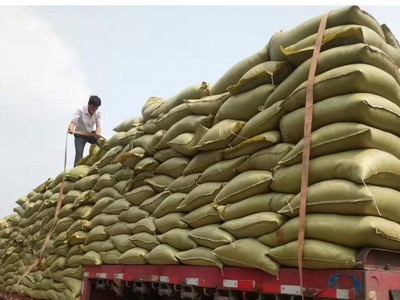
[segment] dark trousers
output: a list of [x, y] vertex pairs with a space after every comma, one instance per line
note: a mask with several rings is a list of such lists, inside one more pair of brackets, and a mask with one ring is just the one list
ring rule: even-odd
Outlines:
[[[94, 137], [87, 136], [76, 134], [74, 134], [75, 140], [75, 153], [74, 167], [76, 166], [80, 159], [81, 160], [82, 159], [85, 145], [87, 143], [94, 144], [98, 145], [98, 140]], [[92, 133], [95, 133], [95, 131], [92, 131]]]

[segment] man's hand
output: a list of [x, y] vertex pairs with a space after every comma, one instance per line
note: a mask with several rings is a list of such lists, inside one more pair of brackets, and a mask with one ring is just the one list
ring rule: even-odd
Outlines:
[[68, 133], [72, 135], [74, 134], [75, 128], [75, 124], [72, 122], [71, 121], [68, 127]]

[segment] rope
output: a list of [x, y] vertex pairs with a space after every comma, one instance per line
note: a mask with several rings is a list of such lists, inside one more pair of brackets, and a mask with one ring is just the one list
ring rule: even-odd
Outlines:
[[66, 171], [67, 159], [68, 136], [68, 133], [66, 133], [66, 137], [64, 153], [64, 158], [63, 175], [60, 188], [59, 195], [57, 202], [55, 213], [54, 221], [52, 226], [48, 233], [47, 234], [41, 249], [41, 251], [39, 255], [39, 258], [41, 261], [43, 253], [45, 250], [57, 223], [58, 219], [59, 211], [60, 213], [63, 198], [65, 175]]
[[74, 134], [82, 135], [84, 136], [95, 137], [99, 137], [103, 139], [106, 139], [103, 136], [95, 134], [96, 133], [92, 133], [83, 131], [74, 131]]
[[59, 195], [57, 202], [53, 224], [51, 228], [47, 234], [44, 240], [43, 244], [39, 253], [39, 257], [35, 260], [21, 276], [18, 280], [13, 289], [11, 290], [10, 295], [15, 291], [15, 287], [19, 285], [23, 279], [33, 271], [39, 269], [43, 263], [45, 259], [42, 257], [44, 252], [46, 249], [50, 239], [53, 233], [58, 220], [58, 216], [61, 209], [62, 202], [64, 189], [64, 185], [65, 177], [67, 162], [67, 157], [68, 137], [68, 133], [66, 133], [65, 147], [64, 154], [64, 160], [63, 175], [60, 188]]
[[303, 266], [302, 262], [303, 256], [305, 231], [306, 217], [306, 207], [308, 192], [309, 166], [310, 158], [311, 136], [313, 112], [313, 88], [317, 64], [321, 48], [324, 33], [329, 15], [329, 13], [322, 17], [318, 31], [310, 68], [307, 83], [304, 126], [304, 139], [302, 163], [303, 163], [301, 178], [300, 207], [298, 231], [298, 262], [301, 293], [302, 299], [304, 300], [303, 289], [303, 276], [302, 272]]

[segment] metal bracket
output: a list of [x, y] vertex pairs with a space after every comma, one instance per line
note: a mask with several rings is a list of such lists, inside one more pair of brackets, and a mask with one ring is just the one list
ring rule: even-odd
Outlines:
[[[210, 296], [214, 295], [214, 289], [209, 288], [205, 287], [203, 287], [203, 294], [208, 297], [212, 297]], [[207, 290], [208, 288], [209, 290], [209, 291]]]
[[161, 297], [164, 296], [170, 297], [174, 295], [175, 293], [174, 287], [170, 284], [166, 283], [161, 283], [160, 281], [159, 285], [158, 292]]
[[157, 282], [151, 282], [151, 288], [155, 290], [158, 290], [159, 286], [159, 283]]
[[390, 294], [391, 300], [400, 300], [400, 290], [390, 290]]
[[97, 279], [96, 282], [96, 289], [100, 289], [102, 290], [106, 289], [107, 285], [107, 281], [103, 279]]
[[136, 293], [145, 294], [149, 293], [149, 288], [147, 283], [139, 281], [140, 282], [136, 282], [136, 280], [133, 284], [133, 291]]
[[266, 300], [267, 298], [265, 297], [267, 296], [261, 293], [259, 293], [258, 296], [259, 297], [255, 300]]
[[214, 300], [238, 300], [237, 293], [231, 290], [223, 290], [217, 289], [215, 293]]
[[120, 283], [118, 284], [114, 282], [111, 285], [112, 291], [113, 289], [115, 293], [116, 293], [118, 297], [122, 296], [124, 292], [124, 285]]
[[199, 300], [201, 299], [201, 295], [198, 289], [199, 288], [197, 288], [193, 286], [182, 286], [180, 291], [181, 297], [182, 299]]
[[359, 262], [357, 268], [360, 269], [369, 270], [400, 271], [400, 252], [398, 251], [374, 248], [362, 248], [357, 255], [357, 261]]

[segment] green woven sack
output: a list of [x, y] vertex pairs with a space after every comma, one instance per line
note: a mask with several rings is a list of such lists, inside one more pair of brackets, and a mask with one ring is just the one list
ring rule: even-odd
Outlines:
[[234, 65], [227, 71], [225, 73], [210, 89], [210, 95], [214, 95], [221, 94], [226, 92], [228, 87], [238, 82], [243, 75], [253, 67], [259, 64], [270, 60], [269, 57], [269, 52], [268, 45], [259, 51], [243, 59]]
[[223, 265], [216, 257], [212, 252], [212, 249], [211, 249], [204, 247], [198, 247], [194, 249], [191, 249], [177, 253], [175, 255], [179, 260], [182, 263], [186, 265], [203, 266], [210, 266], [214, 267], [217, 266], [222, 269]]
[[[304, 240], [302, 263], [304, 268], [313, 269], [354, 269], [357, 264], [357, 249], [342, 246], [327, 242], [310, 239]], [[298, 267], [298, 248], [299, 246], [296, 240], [285, 245], [271, 249], [267, 252], [270, 257], [284, 266], [293, 267]]]
[[265, 84], [274, 84], [278, 85], [288, 77], [293, 70], [292, 66], [288, 62], [278, 61], [269, 61], [257, 65], [252, 68], [243, 75], [237, 83], [228, 87], [227, 90], [233, 95], [234, 95], [248, 91]]
[[[351, 122], [363, 124], [400, 136], [400, 127], [396, 125], [400, 122], [400, 107], [384, 98], [373, 94], [361, 93], [355, 93], [328, 98], [320, 102], [314, 104], [314, 115], [312, 125], [312, 131], [327, 125], [340, 122]], [[297, 143], [303, 138], [304, 118], [304, 108], [300, 108], [286, 115], [281, 119], [280, 126], [280, 131], [284, 142], [291, 143]]]
[[273, 260], [268, 257], [267, 254], [270, 248], [262, 244], [254, 239], [247, 239], [243, 239], [237, 240], [227, 245], [221, 246], [213, 250], [213, 252], [221, 262], [225, 265], [230, 266], [260, 269], [274, 276], [278, 276], [279, 268], [279, 264]]
[[[331, 214], [308, 214], [306, 218], [305, 239], [315, 239], [355, 248], [369, 247], [394, 250], [400, 250], [400, 224], [379, 217], [371, 216], [358, 216]], [[259, 241], [271, 247], [276, 247], [297, 240], [298, 236], [298, 216], [287, 222], [276, 231], [260, 237]]]
[[272, 174], [268, 171], [264, 171], [253, 170], [241, 173], [232, 180], [225, 185], [215, 198], [214, 203], [220, 205], [237, 202], [239, 201], [255, 195], [264, 193], [268, 191], [272, 180]]
[[274, 91], [274, 85], [270, 84], [266, 84], [258, 87], [254, 89], [231, 97], [227, 100], [224, 103], [220, 108], [215, 116], [214, 121], [214, 125], [226, 119], [240, 120], [247, 121], [256, 115], [259, 111], [259, 107], [263, 105], [267, 99], [270, 94]]
[[[329, 154], [356, 149], [367, 149], [371, 148], [385, 151], [395, 156], [400, 159], [400, 149], [398, 146], [400, 143], [400, 138], [391, 133], [362, 124], [347, 122], [341, 122], [327, 125], [312, 132], [311, 137], [311, 148], [310, 158], [313, 158]], [[279, 164], [284, 165], [293, 165], [301, 162], [303, 153], [304, 140], [301, 140], [286, 156], [282, 158]]]
[[[277, 61], [286, 59], [285, 55], [282, 53], [281, 49], [287, 47], [304, 39], [309, 36], [317, 33], [323, 15], [307, 20], [289, 31], [283, 31], [279, 32], [272, 37], [270, 41], [270, 52], [271, 60]], [[346, 24], [356, 24], [368, 27], [374, 31], [380, 36], [384, 38], [382, 30], [378, 22], [369, 14], [362, 10], [357, 6], [346, 6], [330, 12], [327, 27], [329, 28]]]
[[[388, 153], [381, 150], [373, 149], [364, 149], [360, 150], [353, 150], [325, 155], [310, 160], [309, 173], [309, 185], [322, 181], [332, 179], [342, 179], [351, 181], [361, 184], [369, 184], [392, 188], [400, 190], [400, 160]], [[277, 168], [274, 172], [274, 179], [271, 184], [271, 189], [278, 192], [287, 193], [300, 193], [301, 177], [303, 167], [302, 163], [290, 166]]]
[[[371, 185], [359, 184], [345, 180], [335, 179], [333, 180], [326, 180], [312, 185], [308, 187], [307, 207], [307, 213], [333, 213], [347, 215], [360, 215], [381, 217], [399, 223], [400, 221], [400, 216], [398, 212], [400, 208], [400, 201], [398, 201], [400, 195], [399, 191], [389, 188]], [[281, 208], [278, 212], [291, 217], [298, 216], [299, 212], [300, 194], [297, 194], [287, 205]]]
[[[369, 64], [374, 66], [388, 73], [400, 84], [400, 74], [396, 65], [383, 51], [375, 47], [365, 44], [358, 44], [341, 46], [326, 50], [321, 53], [318, 58], [318, 62], [316, 72], [316, 76], [327, 71], [341, 66], [358, 63]], [[268, 98], [265, 104], [266, 108], [277, 102], [288, 97], [297, 87], [307, 80], [312, 58], [310, 58], [293, 71], [288, 77], [287, 79], [277, 86], [275, 90]]]

